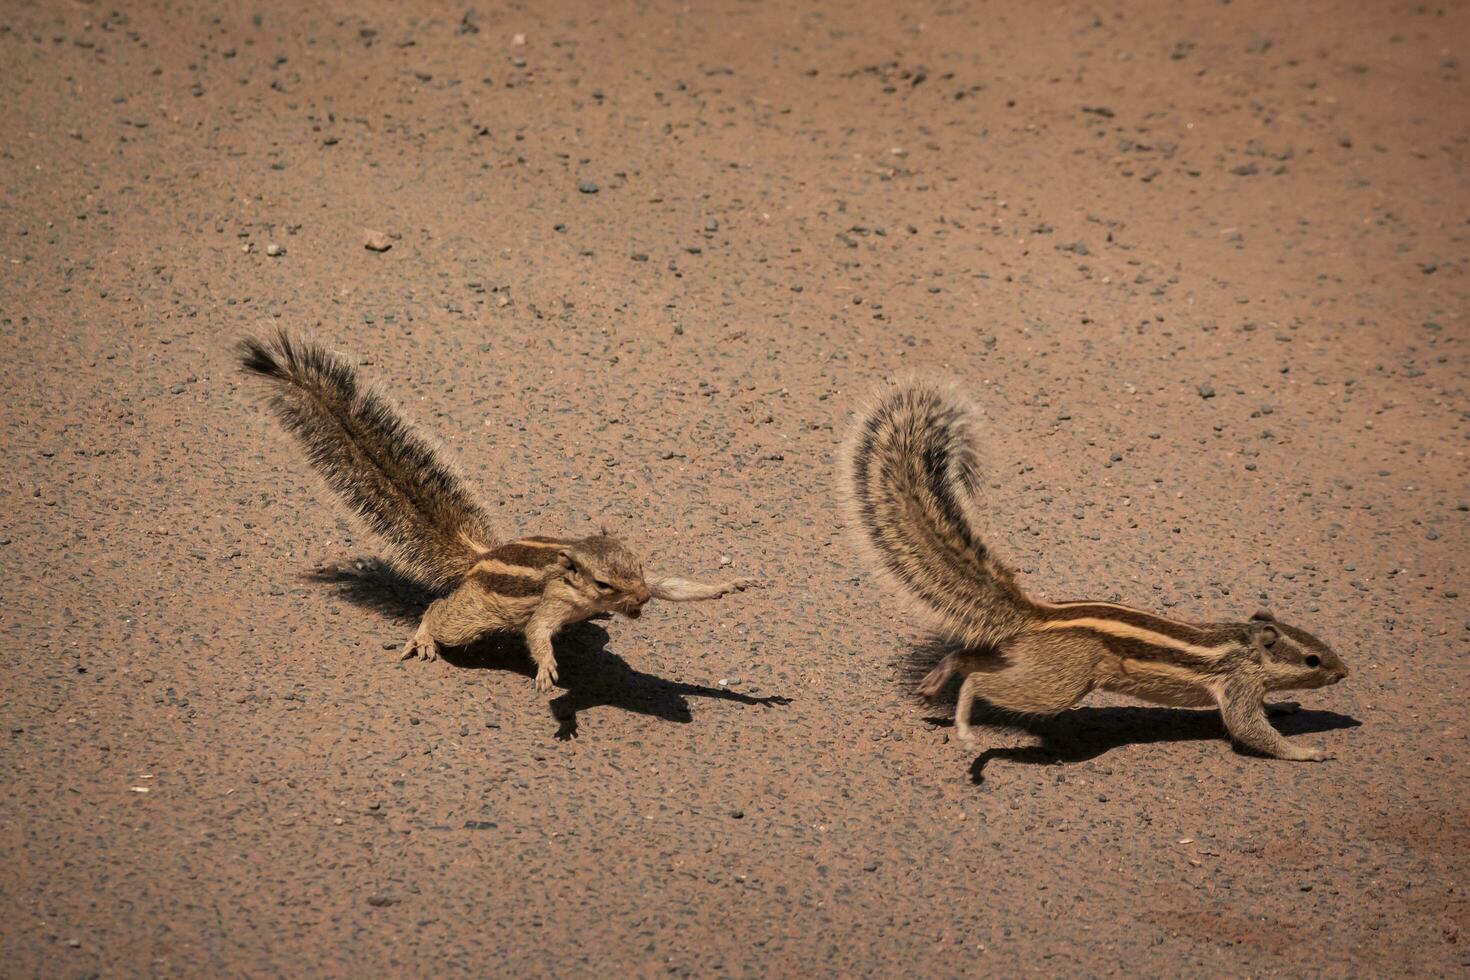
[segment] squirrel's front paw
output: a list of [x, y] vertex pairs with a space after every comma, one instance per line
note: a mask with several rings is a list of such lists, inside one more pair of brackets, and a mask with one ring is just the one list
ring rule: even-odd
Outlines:
[[726, 591], [744, 591], [751, 588], [759, 588], [764, 587], [759, 579], [749, 577], [733, 579], [726, 584]]
[[545, 694], [551, 691], [555, 682], [559, 679], [555, 665], [541, 666], [535, 678], [535, 687], [538, 692]]

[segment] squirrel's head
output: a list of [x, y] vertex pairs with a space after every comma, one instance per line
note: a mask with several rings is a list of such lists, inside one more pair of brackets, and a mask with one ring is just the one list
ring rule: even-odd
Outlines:
[[1267, 690], [1319, 688], [1337, 683], [1348, 675], [1349, 670], [1338, 655], [1322, 641], [1306, 631], [1278, 621], [1269, 612], [1261, 611], [1255, 614], [1247, 625], [1251, 656], [1262, 668], [1265, 674]]
[[651, 597], [638, 557], [616, 538], [603, 533], [585, 538], [564, 548], [559, 555], [563, 580], [586, 606], [605, 612], [616, 612], [633, 619], [640, 617], [642, 607]]

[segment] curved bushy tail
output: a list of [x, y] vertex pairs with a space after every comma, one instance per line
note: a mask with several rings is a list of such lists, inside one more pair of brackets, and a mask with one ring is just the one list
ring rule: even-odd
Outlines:
[[488, 517], [462, 479], [411, 426], [385, 396], [360, 383], [352, 364], [313, 340], [281, 329], [272, 336], [246, 338], [238, 345], [244, 369], [273, 383], [272, 407], [328, 485], [391, 549], [400, 568], [432, 588], [443, 588], [463, 578], [488, 549], [496, 544]]
[[975, 524], [979, 483], [975, 444], [976, 414], [964, 397], [950, 387], [924, 382], [906, 382], [883, 391], [859, 419], [847, 441], [842, 476], [851, 518], [870, 564], [903, 591], [951, 637], [969, 647], [991, 646], [1020, 632], [1035, 615], [1033, 603], [1015, 583], [1012, 571], [989, 551]]

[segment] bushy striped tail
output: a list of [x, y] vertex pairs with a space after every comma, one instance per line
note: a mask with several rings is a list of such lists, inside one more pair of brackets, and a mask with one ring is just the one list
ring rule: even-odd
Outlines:
[[976, 413], [958, 391], [933, 383], [907, 382], [885, 390], [859, 420], [847, 443], [842, 475], [852, 520], [869, 563], [914, 601], [947, 635], [969, 647], [991, 646], [1020, 632], [1035, 615], [1033, 603], [1015, 583], [1012, 571], [988, 550], [973, 519], [978, 509], [979, 479], [976, 452]]
[[462, 479], [411, 426], [385, 396], [360, 383], [352, 364], [315, 341], [283, 329], [268, 337], [243, 339], [238, 347], [244, 369], [273, 383], [272, 407], [328, 485], [391, 549], [399, 568], [432, 588], [443, 588], [463, 578], [488, 549], [496, 544], [489, 518]]

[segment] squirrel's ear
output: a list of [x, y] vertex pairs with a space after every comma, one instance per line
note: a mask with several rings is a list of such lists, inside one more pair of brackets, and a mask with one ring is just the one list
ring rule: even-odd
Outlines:
[[1251, 647], [1253, 658], [1258, 662], [1270, 653], [1280, 639], [1280, 632], [1273, 622], [1269, 622], [1253, 619], [1251, 625]]
[[1250, 618], [1254, 622], [1275, 622], [1274, 616], [1268, 611], [1264, 609], [1260, 609]]
[[576, 568], [576, 564], [570, 553], [565, 550], [558, 552], [557, 560], [558, 564], [563, 571], [568, 571]]

